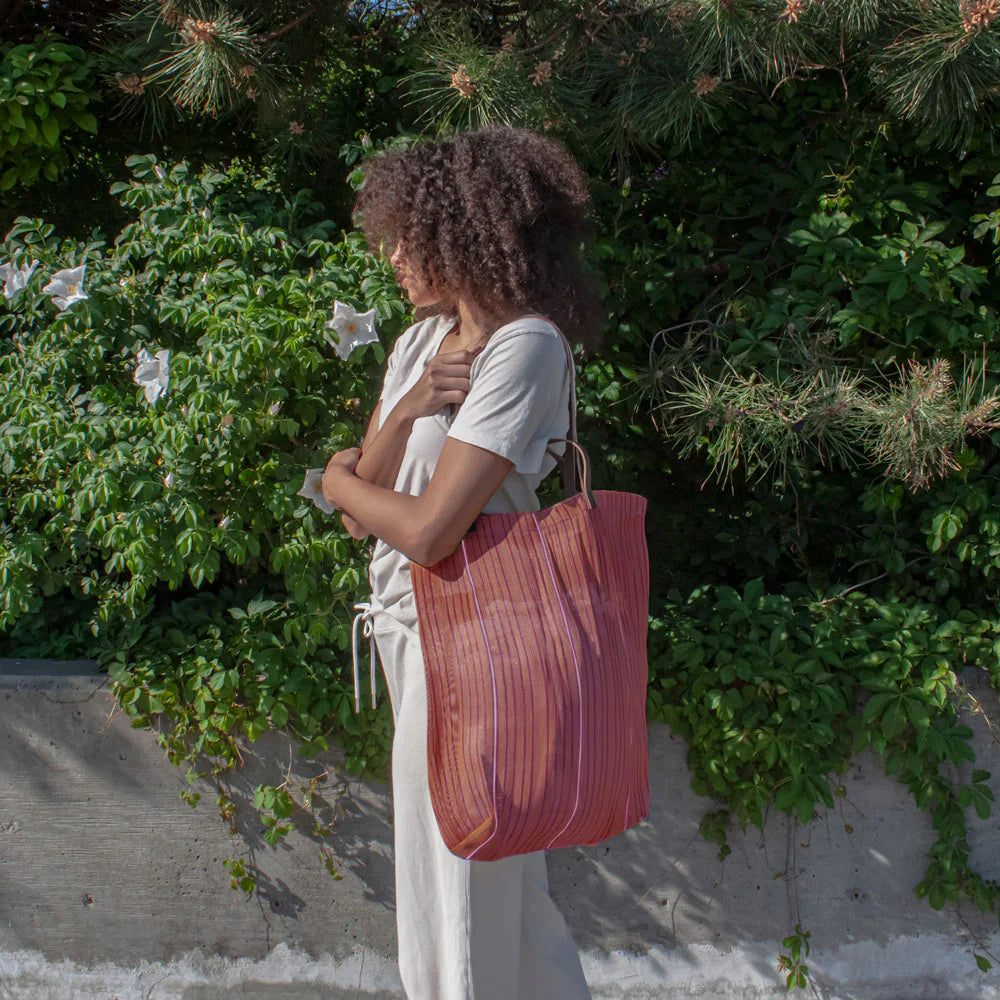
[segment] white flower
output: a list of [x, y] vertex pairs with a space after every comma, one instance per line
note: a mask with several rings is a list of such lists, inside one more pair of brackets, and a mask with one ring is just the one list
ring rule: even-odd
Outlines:
[[76, 268], [60, 270], [53, 275], [49, 283], [42, 290], [43, 294], [48, 294], [59, 308], [64, 310], [74, 303], [86, 299], [87, 295], [83, 290], [84, 273], [86, 265], [84, 264]]
[[282, 401], [277, 401], [269, 406], [269, 412], [272, 416], [276, 416], [280, 410], [282, 405]]
[[295, 494], [312, 500], [315, 505], [325, 512], [331, 514], [338, 509], [326, 499], [322, 491], [322, 479], [325, 468], [310, 468], [306, 470], [305, 478], [302, 488]]
[[334, 348], [342, 359], [346, 361], [355, 347], [379, 340], [375, 331], [375, 308], [360, 314], [350, 306], [335, 300], [333, 318], [324, 324], [325, 329], [333, 328], [339, 338], [336, 343], [326, 334], [326, 339]]
[[172, 471], [167, 473], [163, 480], [164, 483], [167, 488], [171, 488], [174, 484], [174, 475]]
[[4, 283], [4, 296], [9, 300], [13, 300], [26, 286], [32, 274], [38, 265], [39, 261], [33, 261], [30, 266], [26, 265], [15, 267], [12, 263], [0, 265], [0, 278]]
[[218, 526], [221, 530], [227, 528], [231, 520], [231, 516], [227, 514], [218, 522]]
[[158, 397], [166, 391], [169, 378], [169, 357], [170, 351], [166, 349], [158, 351], [154, 357], [149, 354], [145, 348], [141, 348], [137, 356], [137, 365], [133, 378], [135, 382], [144, 388], [146, 399], [151, 404], [155, 403]]
[[153, 170], [157, 178], [162, 181], [167, 177], [166, 173], [160, 165], [154, 165]]

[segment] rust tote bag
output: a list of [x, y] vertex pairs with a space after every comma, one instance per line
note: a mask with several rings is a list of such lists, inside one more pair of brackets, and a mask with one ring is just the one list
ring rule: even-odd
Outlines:
[[[456, 551], [430, 568], [410, 563], [427, 684], [428, 706], [428, 766], [431, 800], [442, 837], [449, 850], [466, 859], [485, 860], [565, 846], [597, 844], [647, 817], [649, 805], [648, 747], [645, 708], [648, 675], [646, 641], [649, 594], [649, 562], [644, 528], [646, 498], [634, 493], [591, 489], [586, 455], [576, 442], [574, 377], [571, 373], [570, 434], [567, 443], [562, 469], [566, 500], [535, 512], [480, 514]], [[582, 491], [573, 493], [569, 485], [582, 468]], [[571, 372], [575, 373], [568, 341], [563, 337]]]

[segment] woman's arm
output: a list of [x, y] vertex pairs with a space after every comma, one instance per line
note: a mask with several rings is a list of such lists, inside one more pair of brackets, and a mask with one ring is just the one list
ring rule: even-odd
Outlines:
[[[378, 403], [369, 422], [361, 449], [361, 456], [354, 469], [354, 474], [361, 479], [390, 490], [394, 488], [414, 421], [417, 417], [435, 412], [447, 404], [460, 405], [469, 388], [469, 377], [472, 361], [482, 348], [471, 351], [461, 350], [440, 354], [428, 362], [420, 378], [394, 406], [379, 430], [382, 401]], [[362, 523], [345, 511], [340, 517], [351, 536], [360, 539], [370, 533]]]
[[367, 481], [390, 489], [394, 487], [414, 419], [406, 410], [402, 401], [390, 411], [383, 426], [379, 429], [378, 424], [383, 403], [379, 401], [374, 411], [361, 448], [362, 456], [355, 468], [355, 475]]
[[[404, 414], [398, 405], [390, 412], [383, 426], [379, 429], [382, 401], [380, 400], [374, 410], [362, 444], [361, 457], [354, 469], [355, 475], [376, 485], [391, 489], [394, 487], [414, 419]], [[364, 538], [370, 533], [361, 522], [350, 516], [346, 511], [341, 511], [341, 520], [349, 534], [356, 539]]]
[[453, 552], [472, 523], [502, 483], [513, 466], [511, 461], [486, 449], [449, 437], [445, 442], [430, 482], [422, 495], [412, 496], [379, 486], [357, 477], [353, 471], [361, 451], [349, 449], [337, 453], [329, 462], [323, 475], [322, 490], [327, 499], [344, 509], [346, 515], [361, 524], [366, 533], [371, 533], [421, 565], [431, 565]]

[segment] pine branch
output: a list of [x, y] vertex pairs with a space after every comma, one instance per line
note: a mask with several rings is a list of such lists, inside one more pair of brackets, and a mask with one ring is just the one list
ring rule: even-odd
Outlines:
[[290, 22], [260, 37], [259, 41], [263, 44], [271, 41], [295, 29], [319, 12], [323, 5], [322, 0], [318, 1], [312, 7]]
[[1000, 427], [1000, 394], [986, 391], [967, 369], [962, 385], [955, 387], [947, 360], [937, 359], [925, 365], [912, 360], [891, 380], [827, 363], [816, 371], [797, 366], [792, 372], [769, 378], [758, 371], [740, 372], [727, 361], [725, 375], [713, 379], [695, 365], [689, 373], [673, 373], [675, 388], [666, 388], [662, 377], [655, 388], [661, 400], [656, 409], [671, 419], [663, 431], [667, 439], [679, 445], [682, 457], [706, 448], [711, 459], [710, 474], [726, 484], [740, 466], [760, 478], [767, 476], [787, 482], [789, 468], [817, 459], [822, 466], [832, 461], [852, 470], [869, 463], [883, 464], [886, 476], [906, 483], [916, 492], [960, 467], [955, 458], [965, 447], [968, 437], [986, 434]]

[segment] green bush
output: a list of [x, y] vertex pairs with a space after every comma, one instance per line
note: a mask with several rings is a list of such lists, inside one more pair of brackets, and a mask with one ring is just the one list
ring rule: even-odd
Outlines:
[[[113, 188], [136, 217], [114, 240], [62, 241], [41, 220], [19, 219], [0, 247], [0, 263], [38, 263], [25, 288], [0, 309], [0, 430], [4, 442], [0, 496], [0, 627], [19, 654], [96, 655], [110, 669], [117, 698], [139, 726], [161, 712], [173, 731], [160, 737], [176, 763], [206, 755], [223, 768], [239, 760], [238, 736], [254, 739], [269, 726], [290, 726], [308, 754], [325, 747], [334, 730], [346, 739], [349, 766], [361, 770], [382, 769], [388, 743], [385, 709], [354, 719], [345, 664], [355, 599], [366, 573], [367, 548], [347, 535], [340, 522], [299, 495], [306, 468], [321, 466], [333, 451], [359, 444], [386, 349], [379, 343], [357, 348], [346, 363], [328, 346], [325, 327], [335, 299], [376, 309], [382, 340], [391, 340], [408, 319], [389, 267], [364, 251], [360, 236], [337, 233], [305, 191], [282, 202], [261, 178], [234, 169], [190, 176], [184, 163], [165, 170], [151, 155], [130, 158], [134, 179]], [[139, 351], [169, 351], [166, 390], [150, 400], [134, 379]], [[82, 298], [56, 306], [45, 284], [55, 272], [83, 265]]]
[[40, 175], [53, 182], [67, 169], [69, 161], [65, 137], [78, 130], [96, 134], [98, 121], [88, 108], [94, 93], [94, 58], [76, 46], [39, 36], [34, 43], [0, 48], [0, 191], [10, 190], [17, 183], [31, 185]]

